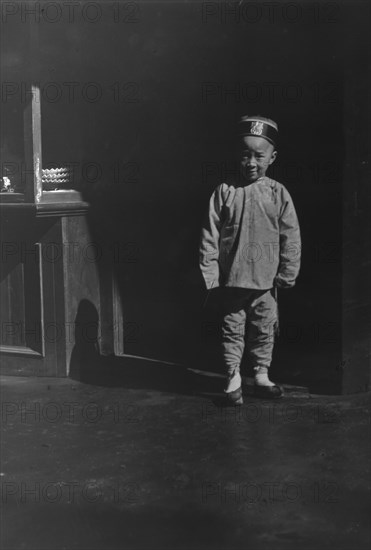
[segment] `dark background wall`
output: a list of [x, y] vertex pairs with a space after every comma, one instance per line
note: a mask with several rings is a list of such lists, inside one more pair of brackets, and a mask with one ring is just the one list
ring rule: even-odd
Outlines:
[[[362, 120], [362, 106], [367, 92], [362, 87], [353, 99], [350, 81], [362, 81], [367, 65], [368, 3], [335, 2], [282, 4], [269, 11], [264, 3], [162, 2], [130, 3], [95, 3], [83, 12], [84, 2], [73, 12], [47, 10], [36, 24], [33, 16], [9, 15], [3, 25], [3, 82], [41, 82], [42, 98], [44, 164], [76, 163], [75, 182], [91, 205], [92, 232], [115, 264], [123, 305], [125, 324], [125, 352], [198, 366], [206, 363], [206, 351], [216, 343], [211, 317], [201, 309], [206, 295], [197, 265], [199, 229], [209, 196], [218, 183], [233, 176], [235, 165], [231, 144], [235, 121], [243, 114], [264, 114], [278, 121], [281, 137], [278, 160], [270, 175], [287, 186], [296, 205], [302, 229], [303, 259], [301, 274], [294, 290], [280, 293], [281, 334], [273, 367], [280, 378], [302, 382], [310, 380], [339, 387], [342, 371], [343, 274], [344, 178], [347, 173], [347, 187], [359, 180], [363, 155], [349, 156], [349, 147], [358, 133], [367, 131], [356, 123], [349, 129], [349, 120]], [[2, 143], [2, 160], [22, 159], [21, 115], [24, 104], [15, 87], [2, 104], [5, 120]], [[354, 104], [354, 109], [344, 105], [344, 97]], [[367, 278], [365, 270], [353, 283]]]

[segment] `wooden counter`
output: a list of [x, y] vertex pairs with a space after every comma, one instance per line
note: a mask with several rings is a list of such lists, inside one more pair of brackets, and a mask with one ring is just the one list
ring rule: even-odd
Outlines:
[[31, 204], [0, 204], [1, 228], [1, 281], [0, 286], [1, 308], [1, 337], [0, 348], [2, 373], [11, 374], [55, 376], [66, 376], [70, 373], [71, 358], [76, 346], [83, 352], [115, 353], [119, 355], [123, 353], [122, 323], [120, 299], [116, 290], [113, 261], [106, 249], [91, 240], [88, 227], [88, 204], [82, 202]]

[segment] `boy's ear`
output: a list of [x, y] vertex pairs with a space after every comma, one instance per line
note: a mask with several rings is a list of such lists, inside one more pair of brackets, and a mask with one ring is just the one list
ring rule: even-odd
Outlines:
[[270, 166], [276, 159], [277, 155], [277, 150], [274, 150], [272, 153], [269, 163]]

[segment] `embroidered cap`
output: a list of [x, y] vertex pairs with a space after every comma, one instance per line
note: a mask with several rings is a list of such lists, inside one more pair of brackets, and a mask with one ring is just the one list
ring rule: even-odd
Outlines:
[[268, 118], [259, 115], [253, 116], [243, 116], [239, 122], [238, 134], [241, 136], [245, 136], [249, 135], [253, 136], [262, 137], [266, 139], [274, 145], [276, 145], [278, 138], [278, 127], [276, 123], [272, 120]]

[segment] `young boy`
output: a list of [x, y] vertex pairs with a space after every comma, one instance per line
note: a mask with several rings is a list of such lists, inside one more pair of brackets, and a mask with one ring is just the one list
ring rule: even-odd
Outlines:
[[227, 377], [225, 392], [227, 401], [238, 406], [243, 403], [241, 384], [240, 365], [245, 346], [245, 332], [247, 331], [247, 346], [253, 363], [255, 378], [255, 395], [265, 398], [279, 398], [283, 396], [283, 389], [271, 381], [268, 375], [272, 357], [275, 328], [278, 322], [277, 315], [276, 288], [288, 288], [293, 287], [300, 268], [300, 231], [297, 217], [291, 197], [283, 185], [265, 175], [268, 168], [275, 161], [277, 154], [276, 148], [278, 129], [276, 122], [261, 116], [244, 116], [239, 123], [238, 140], [241, 181], [221, 184], [215, 190], [210, 200], [208, 213], [202, 230], [200, 248], [200, 267], [208, 290], [221, 287], [219, 291], [223, 313], [222, 328], [222, 340], [223, 360]]

